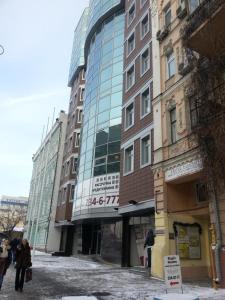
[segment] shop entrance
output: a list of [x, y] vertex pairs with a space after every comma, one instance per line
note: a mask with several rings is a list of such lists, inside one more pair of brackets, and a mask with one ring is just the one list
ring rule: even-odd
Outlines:
[[83, 224], [82, 227], [82, 253], [88, 255], [100, 255], [101, 253], [101, 244], [102, 238], [101, 225], [99, 224]]
[[142, 267], [148, 267], [148, 257], [147, 248], [148, 247], [144, 248], [145, 241], [148, 233], [150, 229], [154, 229], [154, 215], [148, 214], [150, 215], [138, 217], [131, 217], [128, 219], [124, 220], [123, 233], [123, 241], [122, 262], [122, 266], [127, 267], [133, 267], [137, 266]]

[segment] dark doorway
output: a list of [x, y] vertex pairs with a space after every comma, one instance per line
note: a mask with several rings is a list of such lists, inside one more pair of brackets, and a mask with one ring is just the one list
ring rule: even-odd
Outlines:
[[99, 224], [83, 224], [82, 227], [82, 253], [85, 254], [95, 254], [100, 255], [101, 251], [101, 242], [102, 238], [101, 225]]

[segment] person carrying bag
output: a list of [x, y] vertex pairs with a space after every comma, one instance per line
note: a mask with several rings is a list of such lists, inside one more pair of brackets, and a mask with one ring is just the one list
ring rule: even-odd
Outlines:
[[23, 239], [21, 244], [17, 246], [16, 255], [16, 266], [15, 264], [16, 271], [15, 286], [15, 290], [18, 291], [22, 292], [23, 290], [24, 280], [26, 272], [26, 270], [32, 266], [31, 259], [31, 252], [29, 244], [27, 240], [25, 239]]

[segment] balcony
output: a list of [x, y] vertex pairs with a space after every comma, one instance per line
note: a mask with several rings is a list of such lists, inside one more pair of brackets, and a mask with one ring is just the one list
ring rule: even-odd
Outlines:
[[201, 3], [187, 19], [187, 23], [182, 33], [183, 39], [188, 48], [190, 48], [195, 51], [204, 56], [211, 58], [217, 57], [223, 55], [225, 52], [225, 0], [205, 0], [201, 2]]

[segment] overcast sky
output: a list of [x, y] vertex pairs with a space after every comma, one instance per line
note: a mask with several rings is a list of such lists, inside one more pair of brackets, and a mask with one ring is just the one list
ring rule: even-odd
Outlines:
[[69, 67], [73, 38], [73, 32], [83, 10], [88, 4], [88, 0], [0, 0], [0, 43], [5, 47], [5, 53], [0, 56], [0, 194], [16, 196], [29, 196], [29, 187], [32, 171], [32, 155], [37, 149], [40, 143], [43, 127], [47, 122], [48, 116], [52, 117], [54, 106], [57, 113], [62, 109], [67, 110], [69, 95], [69, 90], [67, 83]]

